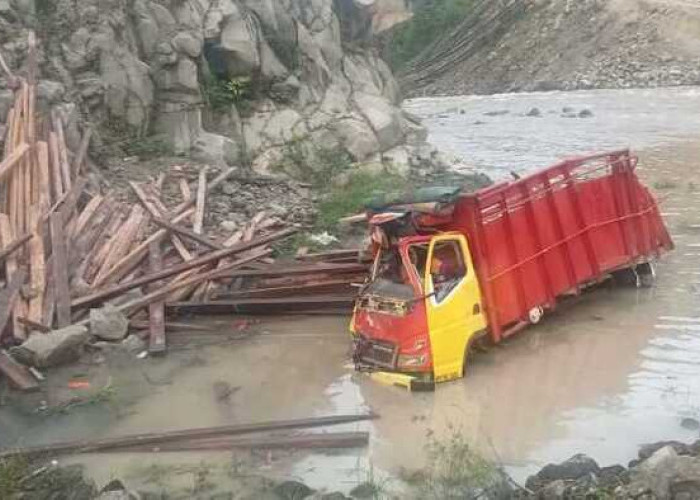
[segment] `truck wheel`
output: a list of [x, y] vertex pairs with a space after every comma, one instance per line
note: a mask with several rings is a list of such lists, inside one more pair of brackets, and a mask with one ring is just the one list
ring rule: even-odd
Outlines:
[[528, 313], [528, 317], [531, 324], [536, 324], [540, 322], [544, 314], [544, 312], [543, 308], [538, 306], [531, 309]]
[[656, 280], [656, 274], [654, 266], [651, 262], [649, 262], [638, 265], [635, 270], [637, 274], [638, 278], [638, 287], [649, 288], [653, 286]]

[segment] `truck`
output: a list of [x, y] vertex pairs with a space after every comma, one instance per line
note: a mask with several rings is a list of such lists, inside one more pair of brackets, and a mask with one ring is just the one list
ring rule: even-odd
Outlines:
[[472, 347], [480, 340], [497, 343], [540, 321], [563, 299], [616, 275], [639, 285], [650, 285], [655, 275], [653, 261], [674, 247], [653, 195], [636, 176], [637, 157], [625, 150], [568, 159], [527, 176], [495, 184], [468, 194], [457, 188], [412, 193], [411, 197], [368, 207], [367, 211], [374, 257], [369, 279], [360, 287], [350, 328], [354, 340], [353, 359], [356, 369], [370, 373], [377, 379], [415, 389], [432, 389], [436, 383], [463, 377]]

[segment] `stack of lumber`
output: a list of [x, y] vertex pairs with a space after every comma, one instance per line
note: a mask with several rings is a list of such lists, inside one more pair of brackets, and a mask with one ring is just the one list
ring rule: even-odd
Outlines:
[[[76, 323], [87, 324], [89, 310], [109, 303], [131, 319], [133, 325], [148, 325], [142, 335], [148, 339], [150, 353], [164, 352], [165, 348], [166, 311], [246, 313], [307, 312], [348, 310], [355, 292], [350, 283], [363, 280], [368, 266], [358, 263], [357, 250], [300, 256], [298, 262], [284, 265], [273, 262], [268, 245], [296, 233], [296, 229], [283, 227], [279, 220], [262, 212], [232, 234], [214, 238], [203, 231], [208, 195], [235, 172], [232, 168], [209, 180], [207, 168], [200, 170], [197, 186], [191, 186], [175, 169], [170, 173], [180, 192], [181, 200], [176, 206], [167, 206], [161, 193], [167, 174], [145, 183], [130, 183], [134, 203], [118, 201], [116, 196], [89, 187], [85, 170], [91, 130], [86, 130], [76, 152], [68, 150], [62, 120], [57, 111], [38, 111], [34, 37], [29, 35], [30, 61], [28, 78], [7, 75], [15, 88], [14, 103], [7, 117], [0, 160], [0, 347], [22, 344], [33, 331], [48, 335], [53, 331]], [[0, 350], [0, 370], [17, 385], [22, 385], [22, 374], [5, 352]]]

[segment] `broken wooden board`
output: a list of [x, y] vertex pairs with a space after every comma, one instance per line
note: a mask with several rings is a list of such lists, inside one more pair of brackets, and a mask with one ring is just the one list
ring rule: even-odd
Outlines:
[[5, 350], [0, 350], [0, 373], [4, 374], [12, 384], [13, 386], [22, 391], [29, 392], [38, 391], [40, 387], [38, 381], [27, 367], [14, 360]]
[[53, 271], [53, 284], [55, 292], [57, 322], [59, 328], [63, 328], [70, 325], [71, 319], [69, 277], [69, 268], [68, 264], [69, 260], [63, 223], [64, 219], [62, 212], [57, 212], [50, 215], [50, 226], [51, 240], [53, 263], [52, 267]]
[[[149, 304], [150, 337], [149, 338], [149, 353], [154, 354], [159, 354], [165, 352], [166, 348], [165, 317], [164, 300], [158, 300]], [[153, 242], [149, 247], [149, 272], [156, 273], [161, 271], [163, 266], [161, 249], [159, 242]], [[161, 286], [155, 281], [148, 289], [155, 292]]]

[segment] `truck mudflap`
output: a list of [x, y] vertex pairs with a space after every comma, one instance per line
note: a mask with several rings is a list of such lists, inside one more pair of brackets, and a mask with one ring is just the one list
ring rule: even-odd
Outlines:
[[376, 371], [374, 372], [369, 372], [369, 377], [374, 381], [386, 385], [404, 388], [412, 392], [433, 392], [435, 389], [435, 381], [430, 378], [424, 378], [412, 375], [393, 372]]

